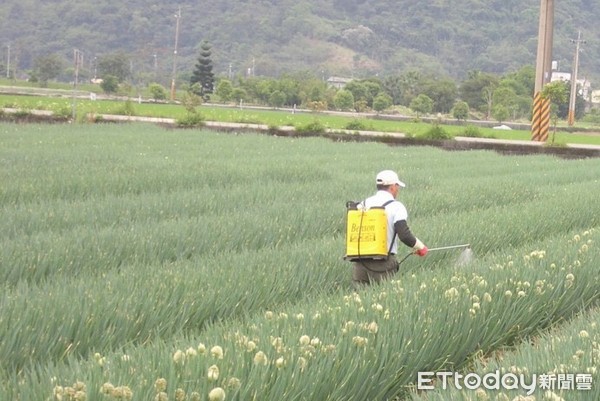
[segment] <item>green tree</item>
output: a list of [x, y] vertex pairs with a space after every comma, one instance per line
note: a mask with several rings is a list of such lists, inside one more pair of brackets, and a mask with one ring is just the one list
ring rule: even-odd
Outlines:
[[112, 75], [107, 75], [103, 77], [103, 81], [100, 85], [104, 92], [109, 94], [117, 92], [119, 86], [119, 82], [118, 78]]
[[157, 83], [153, 83], [148, 86], [148, 89], [153, 99], [158, 100], [165, 100], [167, 97], [167, 92], [165, 88], [161, 85]]
[[510, 114], [509, 110], [508, 109], [505, 105], [501, 104], [495, 104], [492, 110], [492, 115], [497, 122], [501, 123], [507, 120]]
[[465, 120], [468, 118], [469, 114], [469, 108], [468, 104], [464, 101], [457, 101], [454, 105], [452, 109], [452, 116], [458, 120]]
[[52, 54], [51, 55], [43, 56], [36, 59], [34, 68], [36, 76], [39, 81], [42, 87], [46, 87], [49, 81], [56, 78], [61, 72], [63, 68], [63, 62], [58, 55]]
[[431, 79], [424, 82], [422, 88], [423, 93], [433, 100], [434, 103], [433, 112], [449, 113], [455, 102], [458, 94], [456, 83], [452, 80], [448, 79]]
[[294, 105], [298, 105], [302, 103], [302, 99], [300, 95], [300, 81], [296, 78], [292, 76], [284, 75], [278, 81], [278, 89], [285, 93], [286, 97], [286, 104], [290, 106]]
[[353, 80], [344, 86], [344, 90], [351, 92], [353, 96], [354, 102], [362, 100], [368, 103], [368, 90], [366, 85], [361, 81], [357, 80]]
[[498, 85], [499, 80], [497, 76], [479, 71], [469, 72], [469, 76], [466, 80], [462, 82], [459, 88], [460, 97], [463, 101], [467, 102], [470, 108], [473, 109], [488, 112], [490, 108], [491, 95], [493, 91]]
[[322, 101], [325, 97], [326, 87], [323, 85], [317, 84], [311, 87], [306, 100], [310, 102], [317, 102]]
[[373, 109], [378, 112], [382, 112], [388, 108], [392, 105], [392, 97], [386, 93], [384, 92], [380, 92], [373, 100]]
[[285, 94], [282, 91], [278, 90], [274, 90], [269, 97], [269, 105], [273, 107], [281, 107], [285, 104], [286, 98]]
[[274, 88], [272, 80], [263, 79], [255, 77], [251, 77], [246, 79], [240, 79], [239, 83], [240, 87], [246, 92], [247, 96], [245, 100], [250, 100], [255, 102], [264, 104], [268, 104], [268, 99]]
[[190, 80], [190, 86], [194, 88], [194, 84], [199, 83], [199, 90], [196, 90], [194, 93], [202, 97], [206, 101], [213, 92], [214, 88], [214, 80], [215, 80], [213, 71], [212, 50], [212, 46], [207, 41], [203, 41], [201, 45], [200, 55], [199, 56]]
[[433, 100], [424, 94], [420, 94], [411, 101], [409, 106], [411, 110], [415, 111], [417, 113], [417, 117], [421, 114], [427, 114], [432, 112], [433, 108]]
[[104, 80], [109, 75], [116, 78], [119, 84], [130, 77], [131, 69], [130, 61], [124, 53], [116, 53], [103, 56], [98, 59], [97, 68], [98, 76]]
[[334, 102], [335, 106], [338, 110], [351, 110], [354, 106], [354, 98], [353, 93], [349, 91], [344, 89], [340, 89], [337, 93], [334, 98]]
[[[564, 98], [561, 96], [558, 97], [563, 100], [554, 99], [553, 100], [557, 108], [556, 112], [558, 117], [564, 119], [568, 118], [569, 104], [570, 95], [571, 87], [571, 81], [563, 81], [564, 89], [560, 92], [564, 91]], [[585, 112], [586, 101], [580, 93], [580, 86], [577, 86], [575, 94], [576, 94], [575, 101], [575, 117], [578, 119], [582, 118]]]
[[[566, 118], [568, 111], [568, 106], [567, 101], [569, 90], [569, 83], [562, 81], [556, 81], [546, 84], [542, 89], [541, 96], [549, 100], [551, 104], [551, 118], [553, 121], [554, 129], [554, 133], [552, 137], [552, 142], [554, 142], [554, 135], [556, 132], [557, 121], [559, 117]], [[561, 116], [560, 114], [561, 110], [561, 105], [566, 112]], [[566, 109], [563, 107], [567, 103]]]
[[510, 87], [506, 86], [500, 86], [494, 91], [493, 96], [493, 101], [494, 107], [498, 106], [502, 106], [509, 112], [509, 116], [505, 117], [505, 119], [511, 116], [516, 119], [516, 117], [518, 107], [518, 97], [514, 90]]
[[405, 106], [409, 106], [411, 101], [421, 92], [421, 88], [423, 80], [422, 76], [419, 72], [415, 71], [409, 71], [400, 77], [400, 85], [402, 93], [402, 101], [397, 103]]
[[531, 112], [532, 100], [532, 95], [534, 90], [535, 72], [534, 67], [527, 66], [514, 73], [511, 73], [500, 79], [498, 87], [494, 92], [494, 104], [500, 103], [505, 105], [512, 114], [512, 119], [525, 118], [529, 118]]
[[383, 89], [387, 94], [391, 96], [393, 104], [401, 104], [402, 98], [402, 79], [398, 76], [390, 76], [383, 79], [382, 85]]
[[236, 101], [237, 102], [244, 101], [248, 99], [248, 95], [245, 89], [237, 87], [235, 87], [232, 92], [232, 97], [231, 95], [232, 100]]
[[535, 67], [528, 65], [515, 72], [507, 74], [507, 75], [501, 78], [499, 86], [506, 87], [510, 87], [519, 96], [526, 96], [531, 97], [534, 91], [535, 81]]
[[186, 115], [183, 117], [178, 119], [177, 122], [180, 126], [193, 127], [202, 126], [204, 119], [203, 115], [199, 112], [197, 108], [202, 102], [202, 98], [194, 93], [189, 91], [182, 96], [181, 101], [182, 104], [186, 110]]
[[[567, 114], [564, 111], [564, 107], [566, 103], [568, 112], [568, 106], [567, 102], [569, 90], [568, 83], [561, 81], [555, 81], [545, 85], [542, 90], [542, 96], [545, 98], [550, 100], [551, 104], [552, 113], [561, 118], [566, 118]], [[563, 111], [561, 116], [561, 106]]]
[[365, 99], [370, 107], [373, 107], [373, 102], [376, 96], [383, 90], [382, 85], [379, 79], [371, 78], [373, 79], [368, 79], [363, 81], [364, 85], [366, 89], [367, 98]]
[[354, 104], [354, 110], [359, 113], [367, 112], [369, 110], [369, 106], [366, 100], [362, 99], [361, 100], [355, 101]]
[[233, 86], [230, 80], [223, 79], [219, 81], [215, 90], [215, 94], [219, 97], [221, 101], [226, 102], [232, 99], [233, 91]]

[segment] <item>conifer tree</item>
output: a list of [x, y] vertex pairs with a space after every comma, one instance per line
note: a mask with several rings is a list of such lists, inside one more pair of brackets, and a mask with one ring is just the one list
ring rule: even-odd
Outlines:
[[201, 45], [201, 50], [190, 81], [192, 92], [200, 96], [205, 100], [208, 100], [208, 96], [213, 93], [214, 85], [214, 81], [213, 64], [211, 56], [212, 54], [212, 46], [205, 40]]

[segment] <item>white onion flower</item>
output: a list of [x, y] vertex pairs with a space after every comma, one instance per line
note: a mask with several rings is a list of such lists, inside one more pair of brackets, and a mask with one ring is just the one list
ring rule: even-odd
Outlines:
[[220, 387], [215, 387], [208, 393], [209, 401], [224, 401], [226, 395], [224, 390]]
[[213, 365], [208, 368], [207, 377], [210, 382], [214, 382], [214, 381], [218, 380], [220, 372], [218, 366], [214, 365]]
[[255, 354], [254, 359], [254, 363], [257, 365], [267, 365], [268, 363], [268, 359], [266, 355], [263, 351], [259, 351]]
[[166, 379], [162, 378], [158, 378], [155, 382], [154, 386], [157, 393], [166, 391], [167, 386], [167, 382]]
[[175, 364], [184, 364], [185, 360], [185, 354], [183, 351], [179, 350], [178, 350], [174, 353], [173, 358], [173, 360]]
[[223, 359], [223, 350], [221, 346], [216, 345], [211, 348], [210, 352], [213, 357], [219, 359]]

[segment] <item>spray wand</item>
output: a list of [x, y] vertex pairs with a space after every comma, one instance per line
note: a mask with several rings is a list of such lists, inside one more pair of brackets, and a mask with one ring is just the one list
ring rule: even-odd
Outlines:
[[[464, 250], [463, 253], [469, 251], [470, 249], [470, 244], [462, 244], [460, 245], [456, 245], [446, 246], [431, 248], [428, 249], [428, 252], [445, 250], [461, 248], [465, 248], [465, 252]], [[400, 265], [403, 262], [409, 257], [414, 254], [417, 251], [413, 251], [408, 254], [402, 259], [399, 262]]]

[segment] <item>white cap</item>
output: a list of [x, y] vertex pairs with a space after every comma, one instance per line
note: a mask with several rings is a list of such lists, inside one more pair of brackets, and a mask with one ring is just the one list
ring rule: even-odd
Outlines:
[[376, 177], [376, 184], [379, 185], [385, 185], [385, 186], [397, 184], [401, 187], [405, 187], [406, 186], [403, 182], [399, 180], [398, 175], [393, 171], [389, 170], [385, 170], [378, 173]]

